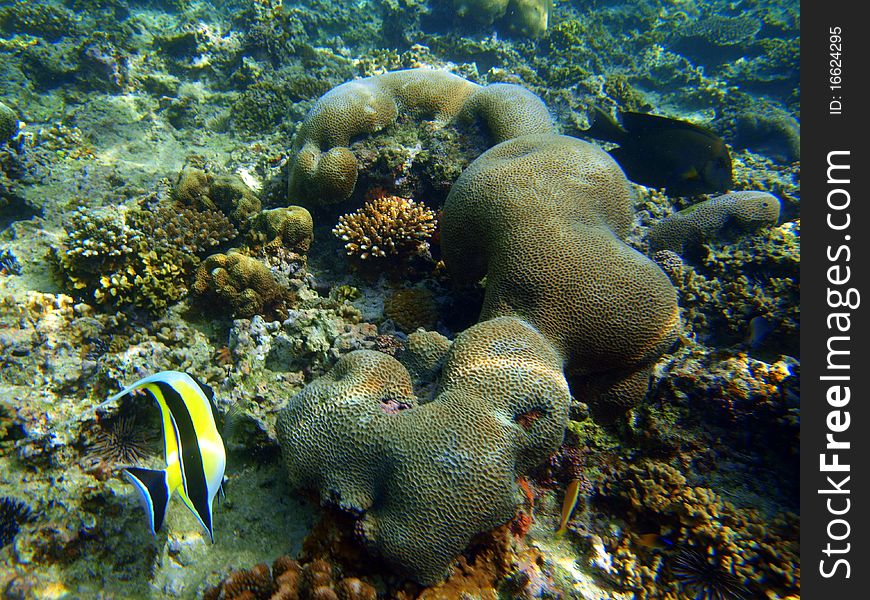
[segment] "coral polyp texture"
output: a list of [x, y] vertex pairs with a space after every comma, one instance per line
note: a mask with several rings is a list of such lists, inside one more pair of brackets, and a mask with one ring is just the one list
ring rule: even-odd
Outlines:
[[428, 241], [435, 232], [437, 225], [435, 213], [423, 204], [410, 199], [396, 196], [384, 196], [369, 201], [356, 212], [341, 216], [333, 233], [343, 241], [347, 255], [363, 260], [382, 258], [424, 253], [428, 248]]
[[387, 354], [363, 350], [345, 355], [332, 370], [292, 398], [287, 408], [279, 414], [276, 429], [291, 481], [297, 486], [319, 490], [321, 501], [361, 515], [358, 528], [367, 544], [409, 576], [427, 585], [442, 580], [454, 558], [467, 546], [473, 536], [513, 519], [521, 494], [515, 482], [518, 476], [546, 458], [561, 443], [570, 394], [561, 370], [561, 358], [545, 338], [529, 324], [510, 316], [478, 323], [459, 335], [448, 351], [438, 392], [433, 401], [421, 404], [414, 395], [408, 370]]
[[201, 298], [205, 300], [217, 298], [229, 304], [233, 317], [251, 317], [255, 315], [286, 316], [286, 309], [294, 299], [292, 293], [280, 284], [267, 266], [255, 258], [232, 251], [226, 254], [214, 254], [205, 259], [198, 267], [192, 289]]
[[546, 107], [538, 97], [520, 86], [509, 84], [495, 84], [484, 87], [445, 71], [432, 69], [409, 69], [390, 72], [345, 83], [329, 91], [317, 101], [307, 115], [295, 137], [292, 149], [295, 154], [290, 167], [289, 192], [291, 198], [301, 197], [313, 203], [333, 203], [345, 200], [353, 193], [357, 178], [358, 161], [348, 146], [354, 138], [366, 134], [374, 134], [393, 124], [402, 113], [430, 119], [441, 127], [460, 117], [484, 121], [495, 143], [518, 135], [552, 131], [552, 119]]
[[251, 219], [251, 239], [264, 244], [268, 247], [279, 247], [303, 254], [307, 253], [313, 241], [313, 220], [311, 215], [305, 208], [298, 206], [290, 206], [261, 211]]
[[495, 146], [475, 160], [455, 183], [444, 205], [441, 236], [443, 258], [453, 278], [470, 284], [486, 277], [486, 291], [481, 320], [503, 315], [517, 315], [536, 326], [557, 348], [584, 400], [623, 409], [636, 403], [646, 392], [648, 368], [676, 339], [678, 318], [675, 288], [660, 268], [624, 242], [632, 216], [632, 191], [619, 166], [604, 152], [592, 145], [570, 137], [547, 134], [520, 137]]
[[770, 193], [755, 191], [741, 191], [728, 193], [693, 205], [666, 218], [653, 226], [649, 232], [650, 247], [653, 251], [668, 250], [680, 253], [688, 246], [700, 244], [720, 236], [725, 236], [735, 233], [746, 233], [774, 225], [779, 221], [780, 201]]

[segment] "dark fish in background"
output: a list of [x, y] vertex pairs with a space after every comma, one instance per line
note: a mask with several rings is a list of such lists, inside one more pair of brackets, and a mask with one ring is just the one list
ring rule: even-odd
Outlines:
[[669, 195], [681, 196], [726, 191], [732, 187], [732, 171], [731, 158], [724, 140], [709, 130], [689, 122], [649, 114], [630, 112], [621, 113], [621, 125], [615, 122], [609, 114], [597, 107], [593, 107], [590, 117], [590, 127], [582, 132], [586, 136], [616, 143], [620, 146], [609, 152], [622, 168], [630, 180], [649, 187], [665, 189]]

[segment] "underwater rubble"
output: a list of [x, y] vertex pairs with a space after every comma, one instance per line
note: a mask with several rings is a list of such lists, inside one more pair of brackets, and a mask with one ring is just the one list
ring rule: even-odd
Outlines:
[[[799, 10], [797, 2], [555, 2], [532, 0], [372, 0], [348, 3], [266, 0], [37, 0], [0, 5], [0, 590], [3, 598], [576, 598], [581, 599], [798, 598], [800, 593], [798, 480], [800, 405], [800, 167]], [[195, 514], [170, 501], [163, 528], [153, 534], [124, 468], [165, 466], [167, 423], [146, 393], [104, 401], [136, 381], [160, 371], [185, 371], [214, 391], [214, 412], [226, 449], [225, 496], [214, 504], [214, 544]], [[701, 128], [729, 154], [728, 188], [646, 187], [615, 159], [629, 138], [595, 139], [588, 133], [597, 110], [613, 119], [635, 112], [662, 115], [662, 128]], [[684, 164], [683, 179], [706, 158], [677, 143], [664, 164]]]

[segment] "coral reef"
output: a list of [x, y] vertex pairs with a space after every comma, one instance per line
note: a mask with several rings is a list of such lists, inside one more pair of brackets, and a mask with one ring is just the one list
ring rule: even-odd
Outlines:
[[189, 280], [203, 254], [237, 235], [236, 229], [222, 213], [207, 209], [201, 211], [189, 206], [159, 204], [152, 209], [140, 207], [131, 210], [121, 206], [76, 210], [65, 224], [66, 234], [63, 243], [52, 247], [51, 254], [58, 279], [72, 292], [103, 305], [113, 307], [136, 306], [156, 314], [165, 311], [169, 306], [187, 295]]
[[535, 325], [561, 352], [576, 392], [589, 402], [619, 410], [635, 404], [646, 393], [648, 366], [675, 341], [678, 323], [676, 293], [668, 278], [655, 264], [623, 242], [631, 219], [631, 190], [625, 176], [613, 160], [597, 147], [573, 138], [551, 135], [523, 136], [498, 145], [480, 156], [455, 183], [442, 211], [442, 252], [449, 271], [458, 282], [474, 283], [486, 275], [486, 293], [481, 319], [515, 313]]
[[655, 224], [649, 231], [650, 246], [652, 251], [669, 250], [681, 254], [686, 246], [699, 244], [718, 236], [726, 236], [732, 232], [745, 233], [776, 224], [780, 213], [780, 202], [776, 197], [765, 192], [751, 191], [743, 191], [724, 194], [696, 204], [674, 214]]
[[[322, 501], [362, 515], [358, 526], [367, 543], [386, 559], [423, 584], [442, 579], [449, 565], [475, 535], [513, 519], [518, 497], [516, 478], [545, 458], [561, 441], [569, 394], [561, 369], [561, 358], [538, 332], [518, 319], [504, 317], [481, 322], [459, 335], [448, 353], [438, 395], [430, 403], [418, 404], [407, 370], [393, 358], [381, 353], [360, 351], [345, 355], [327, 375], [311, 383], [279, 414], [276, 428], [291, 482], [300, 487], [318, 489]], [[479, 439], [487, 439], [487, 451], [480, 452]]]
[[333, 203], [347, 199], [355, 188], [357, 177], [357, 159], [347, 146], [353, 138], [365, 134], [373, 134], [393, 124], [400, 115], [408, 114], [431, 118], [437, 126], [443, 126], [459, 117], [484, 120], [496, 143], [515, 135], [544, 132], [552, 130], [552, 120], [546, 107], [539, 98], [519, 86], [508, 84], [483, 87], [445, 71], [430, 69], [410, 69], [390, 72], [342, 84], [321, 97], [308, 113], [293, 141], [294, 157], [290, 167], [289, 194], [290, 198], [302, 198], [311, 203]]
[[340, 217], [332, 233], [343, 241], [347, 255], [363, 261], [389, 257], [406, 259], [414, 255], [422, 255], [427, 253], [429, 246], [428, 242], [436, 230], [437, 224], [435, 213], [423, 204], [410, 199], [396, 196], [381, 196], [368, 201], [357, 211]]
[[198, 267], [192, 289], [197, 295], [207, 302], [212, 298], [225, 302], [234, 317], [251, 317], [255, 315], [265, 315], [286, 318], [288, 308], [294, 303], [295, 299], [291, 291], [280, 284], [267, 266], [259, 260], [236, 251], [232, 251], [227, 254], [214, 254], [206, 258]]
[[[647, 459], [605, 479], [598, 487], [603, 502], [617, 500], [621, 502], [629, 523], [657, 523], [664, 529], [675, 530], [674, 546], [684, 552], [698, 552], [709, 561], [708, 568], [721, 570], [724, 578], [751, 591], [752, 597], [765, 597], [775, 593], [782, 597], [795, 592], [800, 573], [796, 541], [792, 534], [798, 524], [797, 515], [786, 513], [770, 517], [752, 509], [738, 508], [708, 488], [689, 484], [679, 470], [665, 463]], [[632, 551], [626, 543], [627, 535], [620, 540], [612, 540], [616, 558], [615, 565], [627, 587], [647, 598], [668, 598], [667, 593], [677, 593], [681, 583], [687, 585], [687, 581], [679, 576], [682, 555], [678, 553], [670, 558], [672, 570], [676, 562], [677, 573], [669, 584], [662, 581], [661, 572], [667, 562], [658, 555]]]
[[23, 524], [30, 521], [34, 518], [31, 507], [24, 502], [7, 496], [0, 497], [0, 548], [1, 548], [12, 542]]

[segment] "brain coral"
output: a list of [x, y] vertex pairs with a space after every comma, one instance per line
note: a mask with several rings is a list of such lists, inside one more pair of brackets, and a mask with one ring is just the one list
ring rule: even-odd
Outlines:
[[652, 251], [667, 250], [682, 253], [686, 245], [698, 244], [717, 236], [737, 232], [748, 232], [776, 224], [779, 218], [780, 202], [776, 197], [768, 193], [756, 191], [744, 191], [727, 193], [691, 206], [664, 219], [652, 227], [649, 232], [650, 247]]
[[[321, 500], [362, 515], [360, 529], [367, 543], [413, 578], [425, 584], [441, 580], [454, 557], [465, 548], [473, 536], [512, 519], [520, 495], [515, 479], [544, 459], [561, 444], [570, 394], [561, 370], [561, 357], [531, 325], [510, 316], [481, 322], [459, 335], [448, 351], [436, 399], [423, 405], [414, 397], [409, 373], [399, 362], [384, 353], [362, 350], [345, 355], [331, 371], [294, 396], [275, 424], [291, 480], [302, 487], [320, 489]], [[481, 451], [481, 440], [486, 440], [486, 451]]]
[[505, 84], [483, 87], [445, 71], [429, 69], [410, 69], [390, 72], [345, 83], [329, 91], [316, 102], [306, 117], [294, 139], [293, 148], [295, 155], [290, 166], [289, 183], [289, 197], [305, 197], [313, 202], [332, 203], [347, 199], [353, 193], [357, 177], [357, 160], [348, 147], [352, 139], [363, 134], [373, 134], [394, 123], [401, 113], [432, 119], [440, 125], [445, 125], [459, 116], [479, 118], [485, 121], [496, 143], [517, 135], [552, 130], [552, 123], [548, 110], [540, 99], [520, 86]]
[[233, 315], [239, 317], [250, 317], [257, 315], [286, 318], [286, 307], [293, 299], [291, 292], [280, 285], [266, 265], [254, 258], [231, 250], [228, 254], [214, 254], [205, 259], [198, 268], [192, 289], [200, 297], [215, 296], [228, 304]]
[[451, 275], [460, 282], [474, 282], [486, 277], [486, 292], [481, 320], [509, 314], [520, 316], [538, 328], [559, 349], [571, 374], [592, 394], [609, 390], [602, 400], [632, 405], [646, 391], [646, 367], [675, 341], [678, 320], [675, 290], [666, 275], [652, 261], [622, 242], [631, 221], [632, 195], [628, 182], [617, 164], [598, 147], [570, 137], [545, 134], [518, 137], [498, 145], [481, 155], [458, 179], [447, 198], [443, 212], [441, 239], [443, 256]]
[[304, 254], [308, 252], [313, 241], [313, 220], [311, 214], [305, 208], [297, 206], [290, 206], [261, 211], [251, 219], [251, 230], [250, 235], [252, 239], [272, 247], [281, 247]]

